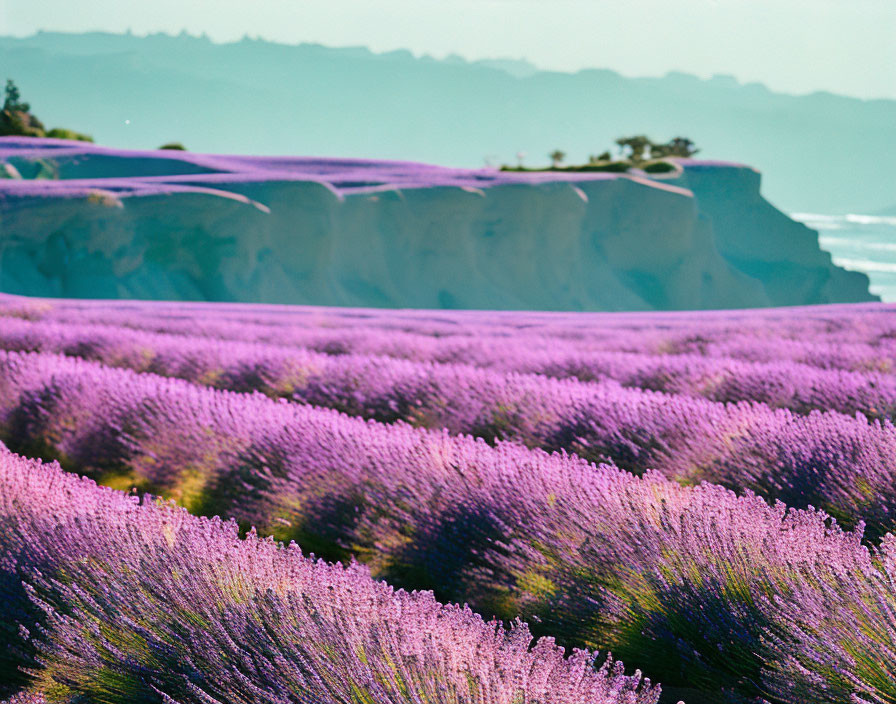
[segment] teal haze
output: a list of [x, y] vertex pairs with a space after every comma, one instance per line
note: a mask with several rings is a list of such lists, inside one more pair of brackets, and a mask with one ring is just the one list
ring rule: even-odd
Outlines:
[[888, 0], [641, 0], [350, 0], [155, 0], [151, 3], [140, 0], [41, 0], [0, 0], [0, 34], [27, 35], [39, 30], [72, 31], [94, 30], [179, 33], [183, 28], [196, 35], [206, 32], [215, 41], [232, 41], [248, 34], [287, 43], [317, 42], [333, 46], [362, 45], [380, 51], [403, 48], [439, 57], [454, 53], [473, 59], [502, 57], [523, 58], [545, 69], [571, 71], [587, 68], [610, 68], [631, 76], [660, 75], [675, 69], [706, 77], [715, 73], [732, 74], [744, 82], [759, 81], [778, 91], [801, 93], [823, 90], [865, 98], [896, 96], [896, 3]]
[[28, 39], [0, 38], [0, 66], [18, 82], [24, 99], [48, 126], [61, 126], [92, 134], [99, 143], [114, 147], [148, 149], [177, 140], [193, 151], [411, 160], [460, 167], [481, 167], [487, 157], [493, 164], [516, 163], [520, 151], [527, 166], [545, 166], [552, 149], [565, 150], [568, 162], [581, 163], [611, 147], [619, 135], [644, 133], [661, 142], [679, 134], [693, 138], [701, 148], [698, 157], [747, 163], [763, 172], [763, 193], [783, 210], [814, 213], [876, 213], [896, 202], [896, 175], [889, 156], [896, 152], [896, 100], [865, 101], [821, 93], [799, 97], [775, 93], [759, 84], [741, 84], [733, 78], [701, 79], [681, 72], [661, 78], [631, 79], [603, 69], [570, 74], [545, 72], [525, 74], [523, 65], [510, 65], [510, 72], [479, 63], [416, 58], [407, 52], [377, 54], [365, 49], [332, 49], [313, 45], [289, 46], [251, 39], [223, 45], [191, 36], [70, 35], [45, 33]]

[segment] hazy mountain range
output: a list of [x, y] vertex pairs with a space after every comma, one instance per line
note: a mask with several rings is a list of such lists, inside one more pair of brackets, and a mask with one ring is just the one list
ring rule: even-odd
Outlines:
[[451, 166], [482, 166], [486, 157], [493, 163], [515, 163], [517, 152], [526, 152], [526, 165], [546, 164], [549, 151], [559, 148], [575, 163], [611, 147], [617, 136], [642, 133], [663, 141], [677, 135], [690, 136], [702, 149], [700, 157], [745, 162], [763, 171], [765, 196], [784, 210], [830, 213], [875, 212], [893, 205], [896, 179], [890, 156], [896, 151], [896, 100], [858, 100], [826, 93], [796, 96], [773, 93], [761, 84], [741, 84], [731, 77], [700, 78], [676, 72], [661, 78], [628, 78], [609, 70], [587, 70], [572, 74], [540, 71], [525, 62], [503, 60], [467, 62], [457, 56], [439, 60], [402, 51], [375, 54], [364, 48], [329, 48], [317, 45], [286, 45], [251, 39], [223, 45], [193, 36], [40, 33], [28, 38], [0, 38], [0, 64], [44, 123], [90, 133], [101, 143], [116, 147], [152, 148], [174, 139], [202, 152], [345, 156], [426, 161]]

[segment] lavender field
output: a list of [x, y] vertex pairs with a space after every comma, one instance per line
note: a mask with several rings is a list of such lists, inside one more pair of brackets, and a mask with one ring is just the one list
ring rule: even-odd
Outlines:
[[23, 298], [3, 294], [0, 298], [0, 620], [0, 698], [15, 702], [315, 703], [626, 704], [741, 702], [867, 704], [896, 701], [896, 308], [879, 304], [682, 313], [552, 313], [395, 310]]

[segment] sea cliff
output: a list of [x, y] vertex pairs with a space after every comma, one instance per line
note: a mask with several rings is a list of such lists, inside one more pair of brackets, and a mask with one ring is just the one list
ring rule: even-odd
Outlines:
[[43, 296], [175, 299], [360, 306], [564, 310], [624, 310], [726, 308], [873, 300], [866, 276], [836, 267], [818, 244], [817, 233], [787, 217], [761, 197], [759, 173], [743, 165], [686, 160], [670, 175], [545, 172], [527, 173], [453, 169], [415, 163], [312, 158], [217, 156], [174, 151], [136, 152], [57, 140], [2, 138], [0, 148], [0, 266], [0, 292]]

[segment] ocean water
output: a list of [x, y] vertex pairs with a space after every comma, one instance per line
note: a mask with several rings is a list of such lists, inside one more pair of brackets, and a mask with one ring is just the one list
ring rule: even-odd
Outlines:
[[851, 270], [864, 272], [871, 278], [871, 293], [880, 295], [885, 302], [896, 302], [896, 216], [879, 216], [855, 214], [839, 215], [827, 215], [808, 213], [792, 213], [791, 217], [818, 231], [820, 246], [831, 253], [835, 264]]

